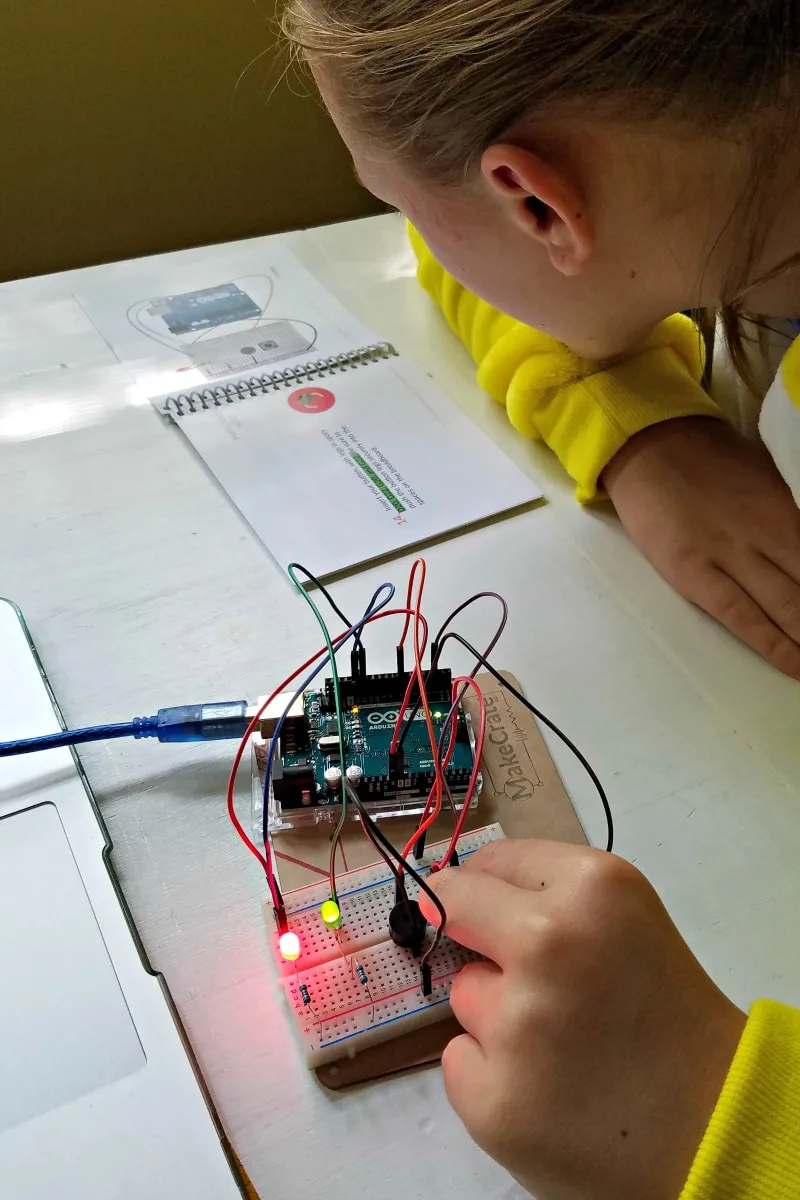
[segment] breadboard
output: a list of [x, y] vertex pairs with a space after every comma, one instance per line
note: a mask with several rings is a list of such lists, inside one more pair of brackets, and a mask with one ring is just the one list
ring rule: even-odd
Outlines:
[[[294, 963], [284, 963], [279, 954], [277, 933], [272, 937], [273, 952], [280, 971], [287, 1001], [309, 1068], [353, 1054], [358, 1050], [450, 1016], [449, 995], [452, 980], [463, 965], [479, 957], [445, 936], [431, 961], [433, 989], [429, 997], [422, 994], [419, 960], [390, 940], [388, 932], [389, 914], [395, 903], [395, 883], [385, 864], [379, 863], [337, 876], [342, 926], [335, 932], [324, 927], [318, 908], [330, 895], [327, 883], [315, 884], [284, 895], [288, 927], [300, 937], [301, 957]], [[460, 837], [457, 849], [461, 862], [484, 845], [505, 835], [496, 823]], [[430, 873], [430, 864], [443, 854], [449, 844], [445, 840], [428, 847], [422, 863], [414, 865], [423, 878]], [[415, 899], [419, 888], [409, 879], [408, 894]], [[307, 989], [308, 1003], [304, 1002], [300, 988]]]

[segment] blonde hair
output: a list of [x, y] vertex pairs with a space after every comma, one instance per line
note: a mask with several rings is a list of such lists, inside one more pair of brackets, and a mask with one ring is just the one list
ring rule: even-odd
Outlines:
[[[745, 138], [763, 113], [777, 114], [771, 126], [794, 130], [799, 105], [795, 85], [800, 42], [800, 5], [793, 0], [289, 0], [281, 24], [295, 52], [331, 69], [339, 104], [360, 131], [434, 181], [451, 184], [471, 177], [485, 149], [527, 115], [588, 112], [633, 123], [666, 117], [691, 127]], [[754, 283], [749, 277], [759, 235], [750, 212], [743, 212], [742, 254], [731, 273], [723, 319], [735, 362], [744, 367], [738, 304]], [[754, 177], [747, 193], [760, 187], [764, 173], [760, 155], [754, 153]], [[740, 207], [749, 210], [750, 193]]]

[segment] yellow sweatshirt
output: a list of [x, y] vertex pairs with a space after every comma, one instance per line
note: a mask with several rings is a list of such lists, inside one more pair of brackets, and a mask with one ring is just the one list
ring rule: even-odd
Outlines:
[[[476, 360], [480, 385], [506, 407], [512, 424], [525, 435], [544, 439], [576, 481], [578, 498], [586, 502], [595, 496], [602, 471], [619, 448], [637, 431], [668, 418], [697, 415], [721, 416], [720, 411], [699, 385], [703, 367], [698, 335], [690, 319], [677, 315], [665, 321], [629, 356], [604, 369], [575, 357], [565, 346], [492, 308], [462, 287], [440, 267], [413, 229], [409, 233], [417, 256], [419, 281], [441, 307], [450, 325]], [[800, 1012], [766, 999], [754, 1003], [731, 1068], [679, 1200], [800, 1200]], [[800, 345], [798, 341], [798, 376], [800, 380]]]
[[441, 307], [452, 330], [459, 336], [478, 366], [477, 381], [496, 400], [505, 404], [510, 421], [523, 435], [544, 440], [576, 482], [578, 499], [584, 503], [596, 497], [601, 471], [632, 435], [648, 426], [670, 418], [703, 415], [722, 418], [721, 411], [700, 386], [703, 366], [699, 334], [690, 319], [678, 314], [661, 323], [633, 353], [606, 370], [577, 357], [558, 341], [505, 315], [465, 289], [439, 265], [413, 227], [408, 232], [418, 259], [418, 277], [423, 287]]

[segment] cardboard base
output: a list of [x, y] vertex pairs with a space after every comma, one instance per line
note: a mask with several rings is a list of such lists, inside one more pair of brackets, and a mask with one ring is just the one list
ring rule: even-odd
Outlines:
[[329, 1090], [341, 1090], [354, 1085], [424, 1067], [438, 1064], [444, 1049], [450, 1040], [462, 1031], [458, 1023], [453, 1016], [394, 1039], [368, 1048], [355, 1054], [353, 1058], [346, 1058], [316, 1068], [317, 1079]]
[[[471, 811], [464, 826], [467, 831], [499, 821], [507, 838], [536, 837], [584, 845], [587, 840], [533, 716], [488, 673], [476, 676], [487, 705], [487, 730], [482, 760], [483, 788], [477, 807]], [[336, 1090], [438, 1061], [447, 1042], [459, 1031], [452, 1017], [318, 1068], [317, 1075], [322, 1085]], [[331, 825], [320, 825], [312, 829], [276, 834], [273, 841], [281, 887], [284, 892], [327, 878]], [[347, 825], [341, 840], [343, 870], [373, 864], [376, 854], [356, 822]], [[382, 821], [382, 829], [395, 845], [402, 847], [415, 831], [417, 819]], [[428, 841], [441, 840], [452, 832], [452, 813], [444, 810], [429, 834]], [[464, 702], [477, 724], [477, 702], [469, 691]], [[518, 689], [519, 684], [511, 674], [503, 674]]]

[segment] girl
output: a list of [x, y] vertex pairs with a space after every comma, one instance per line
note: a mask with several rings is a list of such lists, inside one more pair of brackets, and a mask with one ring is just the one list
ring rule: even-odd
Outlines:
[[[735, 362], [744, 367], [747, 347], [781, 353], [789, 344], [781, 318], [800, 316], [800, 162], [793, 141], [800, 95], [795, 76], [800, 10], [792, 0], [590, 0], [381, 0], [293, 0], [285, 25], [308, 58], [365, 186], [408, 215], [432, 253], [419, 240], [420, 275], [480, 364], [479, 378], [525, 433], [544, 437], [577, 480], [580, 500], [605, 488], [632, 537], [669, 582], [787, 673], [800, 678], [800, 516], [778, 471], [763, 450], [736, 434], [701, 388], [700, 340], [681, 311], [721, 309]], [[758, 361], [745, 372], [750, 386], [763, 384], [769, 363]], [[744, 307], [761, 315], [745, 340], [740, 315]], [[769, 445], [784, 439], [769, 421]]]
[[[524, 432], [545, 437], [577, 480], [580, 499], [606, 488], [632, 535], [667, 578], [781, 668], [800, 678], [800, 519], [790, 490], [800, 495], [798, 348], [789, 350], [768, 397], [761, 426], [789, 487], [769, 457], [731, 430], [701, 387], [703, 365], [696, 332], [681, 311], [719, 309], [734, 361], [752, 385], [762, 372], [754, 358], [800, 310], [800, 4], [792, 0], [290, 0], [285, 29], [309, 64], [366, 187], [407, 214], [417, 231], [421, 277], [480, 364], [479, 377]], [[800, 1195], [800, 1013], [768, 1001], [757, 1001], [747, 1020], [704, 975], [641, 875], [618, 859], [585, 849], [518, 842], [487, 850], [459, 871], [441, 872], [437, 881], [453, 935], [494, 960], [465, 969], [453, 990], [453, 1006], [465, 1029], [443, 1057], [447, 1093], [473, 1136], [542, 1200], [779, 1200]], [[741, 313], [759, 313], [755, 336], [744, 342]]]

